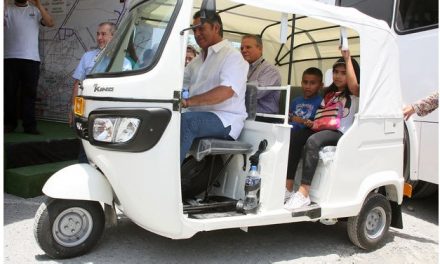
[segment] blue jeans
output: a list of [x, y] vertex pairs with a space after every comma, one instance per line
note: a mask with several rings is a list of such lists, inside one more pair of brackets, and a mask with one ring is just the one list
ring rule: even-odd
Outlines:
[[181, 114], [181, 136], [180, 161], [182, 165], [182, 163], [193, 142], [197, 138], [212, 137], [222, 139], [232, 139], [229, 135], [231, 128], [230, 126], [224, 128], [223, 124], [219, 118], [214, 113], [208, 112], [186, 112]]

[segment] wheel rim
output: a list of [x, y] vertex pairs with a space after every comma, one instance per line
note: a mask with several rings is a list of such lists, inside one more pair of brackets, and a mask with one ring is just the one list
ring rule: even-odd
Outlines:
[[52, 227], [52, 233], [55, 240], [61, 245], [67, 247], [73, 247], [78, 245], [84, 242], [89, 236], [92, 230], [93, 226], [93, 220], [89, 212], [83, 208], [75, 207], [67, 209], [60, 213], [55, 220]]
[[365, 229], [365, 234], [368, 238], [373, 239], [379, 238], [378, 237], [382, 234], [386, 224], [386, 215], [385, 210], [381, 207], [375, 207], [369, 212], [366, 218]]

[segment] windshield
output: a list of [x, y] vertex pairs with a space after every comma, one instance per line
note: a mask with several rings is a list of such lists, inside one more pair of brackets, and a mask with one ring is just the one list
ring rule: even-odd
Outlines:
[[157, 55], [160, 46], [166, 44], [162, 42], [171, 17], [176, 6], [177, 0], [152, 0], [138, 6], [131, 11], [119, 28], [116, 35], [108, 45], [98, 57], [95, 65], [90, 74], [101, 73], [112, 73], [144, 69], [151, 66]]

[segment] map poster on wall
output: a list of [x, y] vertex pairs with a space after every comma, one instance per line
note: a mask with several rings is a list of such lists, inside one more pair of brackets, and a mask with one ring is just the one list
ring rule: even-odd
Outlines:
[[50, 14], [54, 16], [58, 15], [62, 15], [66, 14], [66, 0], [41, 0], [42, 5], [48, 10]]
[[113, 22], [118, 26], [126, 10], [127, 3], [121, 3], [120, 0], [40, 0], [48, 10], [55, 21], [55, 26], [51, 28], [40, 26], [39, 47], [41, 60], [39, 85], [37, 91], [36, 114], [39, 119], [52, 120], [67, 122], [71, 108], [73, 85], [74, 80], [72, 75], [80, 60], [84, 53], [92, 49], [96, 49], [96, 33], [98, 26], [101, 22]]

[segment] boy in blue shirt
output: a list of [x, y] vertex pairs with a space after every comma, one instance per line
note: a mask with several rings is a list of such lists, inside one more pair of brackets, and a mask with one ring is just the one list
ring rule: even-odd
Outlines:
[[305, 127], [309, 127], [310, 128], [313, 124], [312, 120], [313, 120], [316, 112], [323, 98], [318, 94], [319, 90], [323, 87], [323, 75], [320, 69], [314, 67], [310, 67], [304, 71], [302, 76], [301, 87], [303, 91], [303, 96], [295, 97], [290, 106], [289, 117], [290, 125], [292, 125], [292, 132], [299, 130]]

